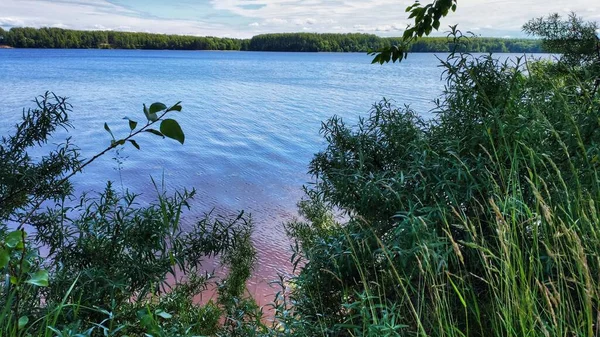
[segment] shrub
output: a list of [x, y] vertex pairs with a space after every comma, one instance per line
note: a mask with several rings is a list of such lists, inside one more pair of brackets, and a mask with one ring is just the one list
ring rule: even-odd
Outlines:
[[[600, 54], [572, 49], [567, 36], [561, 57], [553, 63], [531, 60], [501, 61], [491, 55], [477, 56], [455, 52], [441, 62], [447, 86], [437, 102], [436, 118], [427, 122], [408, 107], [400, 108], [385, 100], [375, 105], [369, 116], [350, 128], [336, 115], [323, 124], [322, 133], [328, 145], [314, 157], [309, 168], [317, 180], [300, 207], [305, 219], [287, 225], [290, 235], [297, 241], [295, 256], [306, 264], [291, 282], [290, 300], [296, 322], [293, 328], [297, 335], [368, 336], [452, 336], [593, 335], [597, 333], [600, 286], [593, 276], [600, 271], [597, 210], [600, 188], [597, 180], [600, 102], [596, 84]], [[594, 24], [583, 24], [572, 17], [561, 24], [578, 30], [594, 43], [584, 42], [581, 46], [598, 48]], [[548, 39], [556, 38], [536, 20], [525, 28]], [[332, 210], [342, 210], [347, 220], [336, 223], [331, 215]]]
[[[255, 260], [255, 252], [250, 239], [252, 228], [250, 218], [243, 213], [232, 219], [209, 215], [181, 230], [181, 216], [196, 192], [192, 189], [169, 194], [155, 182], [157, 201], [142, 205], [137, 202], [137, 195], [126, 191], [119, 195], [108, 182], [105, 190], [96, 196], [74, 196], [69, 179], [109, 151], [127, 144], [140, 148], [135, 139], [144, 132], [185, 143], [185, 136], [177, 121], [164, 116], [182, 110], [178, 103], [169, 108], [160, 102], [144, 108], [145, 124], [128, 118], [129, 134], [122, 138], [115, 137], [107, 123], [103, 124], [111, 139], [110, 145], [90, 159], [84, 160], [69, 139], [37, 160], [28, 154], [30, 150], [44, 151], [46, 142], [60, 128], [68, 129], [71, 125], [68, 118], [71, 107], [64, 98], [48, 93], [35, 100], [37, 108], [25, 111], [13, 134], [3, 138], [0, 144], [0, 159], [5, 165], [0, 166], [0, 269], [7, 278], [0, 289], [4, 295], [0, 298], [0, 335], [19, 336], [56, 334], [60, 336], [81, 335], [118, 335], [126, 333], [136, 335], [190, 335], [224, 333], [232, 329], [221, 322], [235, 313], [240, 327], [246, 329], [260, 322], [261, 312], [243, 292]], [[212, 274], [201, 275], [203, 258], [221, 255], [231, 271], [222, 289], [219, 305], [212, 303], [200, 305], [193, 299], [214, 282]], [[38, 251], [42, 248], [49, 253], [42, 259]], [[28, 236], [23, 228], [32, 229]], [[235, 312], [242, 308], [244, 315]]]

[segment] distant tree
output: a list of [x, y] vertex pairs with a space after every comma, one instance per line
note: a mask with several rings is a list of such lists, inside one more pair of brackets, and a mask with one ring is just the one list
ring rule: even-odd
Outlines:
[[571, 65], [592, 64], [600, 64], [600, 39], [597, 33], [599, 27], [596, 22], [585, 22], [573, 13], [568, 16], [567, 20], [563, 20], [558, 14], [551, 15], [546, 18], [539, 18], [531, 20], [522, 27], [527, 34], [539, 36], [543, 39], [542, 46], [545, 50], [552, 53], [561, 54], [561, 59]]
[[243, 40], [224, 38], [185, 36], [128, 32], [98, 31], [86, 31], [68, 30], [56, 28], [13, 28], [8, 31], [3, 31], [0, 36], [4, 36], [5, 43], [17, 48], [81, 48], [85, 49], [94, 48], [139, 49], [170, 49], [203, 50], [219, 49], [224, 50], [241, 50]]
[[[370, 34], [326, 34], [304, 33], [286, 33], [284, 34], [264, 34], [255, 36], [249, 41], [248, 50], [259, 51], [292, 51], [301, 52], [305, 51], [332, 52], [366, 52], [370, 50], [385, 48], [403, 43], [403, 38], [385, 38]], [[539, 40], [525, 39], [480, 38], [472, 39], [462, 47], [464, 51], [475, 52], [537, 52], [541, 51]], [[450, 45], [447, 38], [441, 37], [424, 37], [405, 46], [407, 50], [413, 52], [446, 52], [450, 50]], [[515, 45], [515, 50], [511, 49]]]
[[[596, 22], [585, 22], [572, 12], [565, 21], [557, 13], [547, 17], [530, 20], [523, 28], [526, 33], [542, 37], [542, 48], [546, 51], [560, 55], [559, 62], [554, 65], [554, 71], [567, 75], [577, 72], [579, 76], [585, 80], [576, 81], [572, 84], [579, 89], [582, 95], [594, 97], [600, 88], [600, 38], [597, 34], [599, 27]], [[591, 128], [589, 132], [594, 132], [596, 128]], [[566, 76], [565, 81], [572, 77]]]

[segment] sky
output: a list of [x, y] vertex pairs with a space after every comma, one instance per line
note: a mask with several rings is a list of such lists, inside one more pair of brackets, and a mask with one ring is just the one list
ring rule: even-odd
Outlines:
[[[285, 32], [328, 32], [339, 33], [354, 32], [371, 33], [383, 36], [400, 36], [409, 22], [405, 9], [414, 0], [0, 0], [0, 27], [54, 27], [89, 30], [115, 30], [190, 35], [246, 38], [262, 33]], [[565, 15], [573, 11], [586, 20], [600, 22], [600, 0], [458, 0], [458, 10], [442, 21], [444, 27], [458, 23], [459, 29], [483, 36], [502, 37], [524, 37], [520, 27], [531, 18], [557, 13]], [[433, 0], [421, 0], [425, 3]]]

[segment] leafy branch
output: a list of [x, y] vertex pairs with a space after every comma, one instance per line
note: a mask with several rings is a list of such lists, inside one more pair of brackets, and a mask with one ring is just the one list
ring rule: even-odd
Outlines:
[[408, 19], [414, 19], [414, 26], [408, 26], [403, 35], [401, 44], [383, 48], [376, 50], [369, 51], [368, 55], [375, 55], [372, 64], [377, 63], [382, 64], [390, 62], [395, 63], [396, 61], [400, 62], [407, 57], [410, 44], [416, 41], [424, 35], [427, 36], [434, 30], [438, 30], [440, 26], [440, 19], [448, 15], [450, 11], [455, 12], [457, 7], [457, 0], [436, 0], [432, 3], [424, 6], [417, 0], [414, 4], [406, 8], [406, 12], [410, 14]]
[[[71, 171], [71, 172], [56, 183], [57, 188], [68, 182], [71, 178], [100, 157], [117, 147], [124, 145], [128, 142], [139, 150], [140, 146], [134, 138], [141, 133], [146, 132], [165, 138], [166, 137], [176, 140], [184, 145], [185, 136], [178, 122], [173, 119], [163, 119], [167, 113], [174, 111], [180, 112], [182, 108], [179, 102], [169, 108], [162, 103], [158, 102], [150, 105], [149, 109], [144, 103], [143, 111], [147, 120], [145, 125], [141, 128], [136, 130], [139, 123], [126, 117], [124, 119], [128, 120], [130, 131], [127, 137], [120, 139], [116, 139], [108, 124], [104, 122], [104, 128], [112, 137], [110, 145], [106, 148]], [[45, 200], [44, 198], [37, 198], [37, 200], [26, 216], [22, 218], [17, 229], [22, 229], [23, 227]], [[159, 130], [151, 128], [159, 122], [160, 122]]]

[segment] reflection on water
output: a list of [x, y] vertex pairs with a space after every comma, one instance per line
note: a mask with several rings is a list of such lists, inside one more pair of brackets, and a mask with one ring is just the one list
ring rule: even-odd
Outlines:
[[[214, 209], [215, 214], [236, 214], [241, 210], [251, 213], [255, 224], [254, 241], [259, 252], [259, 264], [250, 288], [263, 297], [269, 293], [267, 282], [276, 279], [279, 272], [290, 273], [290, 246], [281, 224], [296, 216], [296, 203], [302, 196], [302, 185], [310, 182], [307, 166], [313, 154], [325, 145], [318, 132], [322, 121], [337, 114], [352, 122], [369, 111], [371, 104], [386, 96], [401, 104], [410, 103], [414, 109], [426, 115], [433, 106], [431, 101], [443, 88], [435, 54], [414, 54], [402, 65], [371, 65], [369, 56], [362, 54], [320, 54], [220, 52], [80, 50], [0, 50], [0, 115], [2, 119], [0, 130], [4, 136], [20, 116], [22, 107], [33, 107], [32, 98], [48, 90], [69, 98], [73, 106], [72, 121], [76, 128], [69, 133], [87, 158], [109, 144], [109, 137], [101, 126], [106, 120], [116, 135], [128, 134], [127, 123], [120, 118], [126, 117], [143, 121], [142, 103], [163, 102], [168, 106], [182, 100], [183, 111], [176, 116], [186, 133], [186, 145], [148, 135], [137, 138], [142, 151], [131, 148], [102, 157], [73, 180], [78, 191], [102, 190], [107, 180], [141, 194], [141, 200], [152, 200], [155, 193], [150, 177], [165, 181], [169, 189], [196, 188], [197, 194], [190, 211], [185, 213], [185, 221], [189, 222]], [[56, 135], [54, 142], [61, 142], [67, 134]], [[124, 163], [119, 171], [118, 159]]]

